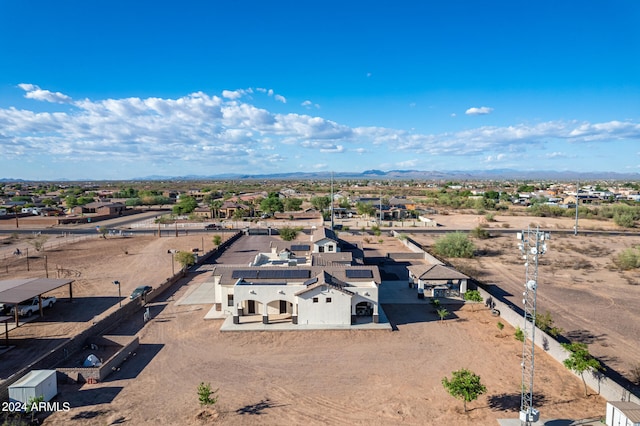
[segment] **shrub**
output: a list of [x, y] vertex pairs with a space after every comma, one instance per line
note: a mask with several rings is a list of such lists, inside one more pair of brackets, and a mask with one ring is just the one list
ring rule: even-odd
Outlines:
[[502, 322], [498, 322], [496, 325], [498, 329], [502, 332], [502, 331], [504, 328], [504, 324]]
[[200, 402], [201, 406], [207, 406], [216, 404], [219, 397], [215, 395], [218, 391], [218, 389], [214, 390], [211, 390], [211, 384], [202, 382], [199, 385], [197, 390], [199, 402]]
[[487, 221], [488, 222], [495, 222], [495, 217], [493, 213], [487, 213], [485, 216], [485, 218]]
[[518, 326], [516, 329], [514, 336], [516, 340], [523, 342], [524, 342], [524, 333], [522, 329]]
[[481, 302], [483, 299], [479, 291], [477, 290], [468, 290], [464, 295], [464, 299], [468, 301], [479, 302]]
[[484, 229], [480, 226], [479, 226], [475, 228], [470, 232], [471, 236], [480, 239], [486, 239], [490, 238], [490, 235], [488, 231]]
[[632, 213], [616, 213], [613, 218], [615, 224], [622, 227], [628, 228], [632, 228], [635, 226], [634, 217]]
[[614, 260], [617, 267], [623, 270], [629, 270], [634, 269], [640, 267], [640, 250], [631, 248], [621, 251]]
[[474, 244], [468, 239], [467, 235], [459, 232], [455, 232], [446, 235], [438, 239], [434, 245], [434, 249], [437, 254], [448, 257], [461, 258], [472, 258], [474, 254], [475, 248]]
[[296, 229], [286, 226], [279, 230], [279, 233], [281, 237], [284, 241], [291, 241], [295, 239], [298, 233]]

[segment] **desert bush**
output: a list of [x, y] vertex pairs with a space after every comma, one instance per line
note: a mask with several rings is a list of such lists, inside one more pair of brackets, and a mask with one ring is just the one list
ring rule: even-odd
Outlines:
[[437, 254], [448, 257], [461, 258], [470, 258], [474, 256], [475, 246], [468, 238], [466, 234], [458, 232], [448, 234], [443, 237], [437, 239], [434, 246], [434, 249]]
[[279, 233], [281, 237], [284, 241], [291, 241], [295, 239], [299, 231], [298, 229], [286, 226], [282, 228], [281, 228], [279, 232]]
[[478, 226], [471, 231], [470, 234], [472, 237], [480, 239], [486, 239], [490, 238], [490, 235], [488, 231], [484, 229], [480, 226]]
[[199, 402], [200, 402], [201, 406], [208, 406], [217, 404], [218, 396], [214, 394], [218, 393], [218, 389], [212, 391], [210, 383], [201, 382], [198, 386], [197, 390]]
[[514, 336], [516, 340], [523, 342], [524, 340], [524, 331], [518, 326], [516, 329]]
[[629, 228], [633, 228], [635, 225], [634, 217], [632, 213], [616, 213], [613, 218], [615, 224], [622, 227]]
[[501, 226], [504, 228], [510, 228], [510, 224], [508, 223], [503, 223]]
[[495, 217], [493, 213], [487, 213], [485, 216], [486, 221], [489, 222], [495, 222]]
[[618, 268], [624, 270], [628, 270], [635, 269], [640, 267], [640, 250], [636, 248], [629, 248], [621, 252], [614, 258], [614, 262]]

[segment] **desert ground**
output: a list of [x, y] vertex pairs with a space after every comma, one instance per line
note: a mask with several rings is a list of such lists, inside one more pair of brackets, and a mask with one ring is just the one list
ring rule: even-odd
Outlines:
[[[486, 230], [505, 229], [503, 224], [508, 223], [514, 234], [494, 234], [491, 238], [483, 240], [474, 239], [479, 255], [469, 260], [451, 259], [452, 263], [461, 270], [481, 281], [499, 287], [504, 297], [515, 305], [521, 306], [521, 294], [525, 270], [514, 232], [536, 226], [550, 231], [551, 237], [546, 255], [540, 257], [537, 299], [537, 310], [541, 313], [548, 311], [566, 339], [588, 344], [590, 352], [600, 360], [615, 378], [632, 380], [631, 369], [640, 365], [638, 346], [640, 342], [640, 311], [637, 307], [640, 296], [640, 276], [637, 271], [618, 271], [612, 260], [620, 251], [632, 247], [640, 247], [640, 235], [593, 235], [584, 233], [593, 230], [619, 230], [613, 223], [593, 220], [580, 220], [578, 235], [555, 232], [553, 230], [572, 230], [574, 222], [566, 219], [498, 216], [495, 222], [485, 223], [483, 217], [470, 215], [448, 215], [437, 218], [444, 228], [458, 227], [462, 229], [470, 229], [484, 222]], [[438, 236], [422, 234], [411, 236], [422, 244], [431, 245]]]
[[[108, 424], [283, 424], [408, 424], [495, 425], [500, 418], [516, 418], [519, 407], [521, 343], [514, 339], [512, 327], [499, 331], [496, 319], [481, 305], [451, 305], [452, 315], [442, 322], [428, 304], [382, 305], [396, 331], [219, 332], [221, 320], [203, 320], [211, 305], [179, 305], [174, 303], [204, 280], [207, 273], [192, 273], [151, 304], [152, 320], [144, 324], [141, 316], [130, 318], [110, 334], [138, 335], [142, 346], [122, 366], [102, 383], [78, 385], [63, 384], [56, 400], [71, 402], [71, 411], [54, 413], [43, 419], [45, 424], [103, 425]], [[0, 355], [0, 377], [6, 377], [21, 362], [27, 362], [88, 325], [94, 316], [104, 315], [118, 306], [117, 289], [111, 281], [120, 280], [125, 304], [131, 289], [141, 284], [156, 285], [171, 275], [171, 261], [168, 249], [189, 250], [204, 244], [206, 250], [212, 247], [211, 234], [173, 237], [96, 238], [46, 249], [49, 269], [74, 275], [74, 304], [65, 304], [66, 291], [59, 290], [60, 303], [44, 317], [9, 332], [14, 349]], [[596, 312], [617, 319], [602, 324], [597, 320], [577, 326], [548, 307], [557, 323], [567, 331], [580, 330], [596, 339], [589, 350], [622, 348], [632, 359], [632, 348], [638, 344], [637, 311], [617, 300], [620, 294], [638, 300], [637, 287], [618, 277], [610, 288], [591, 293], [589, 289], [614, 279], [589, 277], [602, 272], [596, 258], [590, 258], [592, 270], [576, 269], [580, 282], [562, 281], [572, 289], [578, 287], [589, 299], [564, 296], [563, 308], [586, 321]], [[536, 404], [545, 419], [573, 419], [600, 418], [604, 413], [604, 400], [595, 394], [585, 398], [581, 380], [542, 352], [536, 354]], [[467, 266], [479, 269], [502, 268], [492, 276], [482, 275], [477, 278], [505, 286], [523, 280], [523, 266], [518, 264], [515, 245], [503, 238], [503, 254], [472, 259]], [[446, 394], [440, 380], [461, 368], [468, 368], [480, 375], [488, 393], [468, 404], [469, 412], [463, 413], [462, 402]], [[214, 412], [199, 407], [196, 388], [201, 381], [210, 382], [220, 397]], [[7, 271], [0, 264], [0, 280], [44, 275], [35, 258], [29, 272], [14, 263]], [[376, 241], [364, 246], [368, 256], [403, 250], [399, 241], [385, 236], [382, 245]], [[449, 215], [439, 220], [446, 227], [461, 226], [464, 221], [477, 222], [478, 217]], [[606, 237], [605, 246], [613, 252], [633, 241]], [[618, 328], [622, 309], [629, 309], [628, 328]], [[608, 304], [614, 288], [620, 288], [615, 299], [615, 310]], [[561, 253], [569, 262], [577, 251], [567, 249]], [[566, 266], [555, 270], [559, 277], [568, 275]], [[614, 357], [624, 358], [616, 352], [606, 361], [613, 366]], [[504, 237], [482, 241], [493, 245]], [[587, 300], [596, 304], [577, 309]], [[512, 218], [526, 221], [525, 228], [534, 218]], [[564, 294], [559, 279], [556, 292]], [[541, 265], [541, 283], [545, 272], [546, 265]], [[513, 230], [523, 227], [518, 223], [511, 224]], [[552, 259], [553, 245], [545, 259]], [[594, 237], [592, 244], [599, 244], [599, 237]]]

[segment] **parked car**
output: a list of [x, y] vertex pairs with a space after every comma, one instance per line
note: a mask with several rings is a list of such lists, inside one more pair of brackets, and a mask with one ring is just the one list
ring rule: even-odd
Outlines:
[[129, 299], [134, 299], [138, 297], [146, 297], [146, 295], [154, 289], [150, 286], [140, 286], [136, 288], [135, 288], [131, 294]]
[[206, 231], [207, 230], [217, 230], [221, 229], [221, 226], [217, 224], [209, 224], [205, 226]]
[[[34, 297], [33, 299], [25, 301], [16, 306], [12, 307], [11, 314], [15, 314], [15, 311], [17, 307], [19, 316], [28, 317], [35, 313], [39, 311], [39, 304], [38, 297]], [[49, 297], [42, 297], [42, 309], [52, 307], [57, 300], [55, 296]]]

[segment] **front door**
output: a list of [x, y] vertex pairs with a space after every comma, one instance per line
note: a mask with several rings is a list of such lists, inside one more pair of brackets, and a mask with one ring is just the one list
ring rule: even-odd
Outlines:
[[253, 300], [249, 300], [248, 303], [248, 313], [251, 314], [255, 314], [256, 312], [255, 305], [255, 301]]
[[280, 309], [280, 314], [284, 314], [287, 313], [287, 301], [283, 300], [279, 300], [280, 304], [279, 311]]

